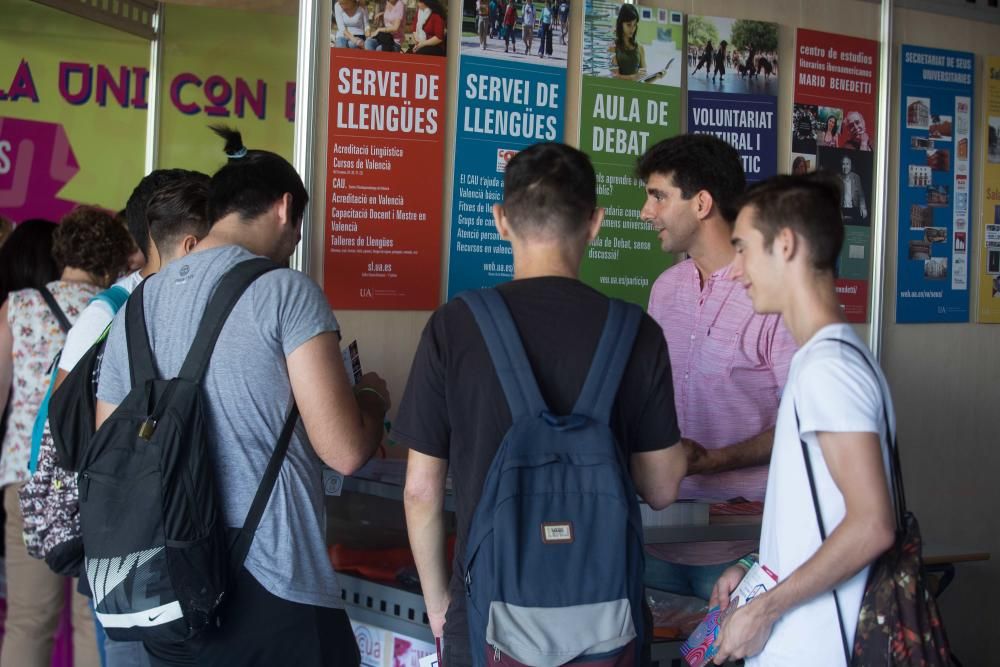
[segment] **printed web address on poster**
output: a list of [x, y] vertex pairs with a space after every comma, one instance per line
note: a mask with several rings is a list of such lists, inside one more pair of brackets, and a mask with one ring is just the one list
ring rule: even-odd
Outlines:
[[917, 291], [905, 290], [900, 293], [900, 298], [943, 298], [943, 291]]
[[642, 276], [600, 276], [599, 281], [602, 285], [634, 287], [647, 287], [649, 283], [649, 279]]

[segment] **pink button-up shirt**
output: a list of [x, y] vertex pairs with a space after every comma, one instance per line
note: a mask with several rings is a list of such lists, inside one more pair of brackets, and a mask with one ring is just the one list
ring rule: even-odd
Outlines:
[[[774, 427], [781, 393], [796, 345], [779, 316], [756, 314], [744, 287], [731, 277], [731, 264], [714, 273], [701, 285], [698, 270], [693, 260], [688, 259], [665, 271], [653, 284], [648, 312], [660, 325], [667, 341], [673, 376], [676, 408], [681, 434], [709, 449], [722, 448], [748, 439]], [[689, 476], [682, 483], [679, 496], [684, 499], [725, 500], [740, 497], [753, 501], [762, 501], [765, 495], [768, 466], [762, 466], [708, 475]]]

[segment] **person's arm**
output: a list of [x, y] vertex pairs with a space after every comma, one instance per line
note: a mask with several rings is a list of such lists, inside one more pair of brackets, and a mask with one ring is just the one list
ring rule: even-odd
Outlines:
[[636, 452], [630, 456], [630, 470], [634, 485], [638, 494], [652, 509], [657, 510], [665, 508], [677, 499], [680, 482], [686, 475], [686, 461], [683, 448], [676, 444], [667, 448], [646, 452]]
[[[733, 612], [722, 626], [717, 643], [719, 650], [714, 660], [716, 664], [755, 655], [763, 649], [775, 622], [791, 610], [823, 594], [854, 575], [893, 545], [895, 525], [878, 434], [865, 432], [818, 432], [817, 436], [823, 456], [834, 482], [843, 495], [845, 504], [845, 515], [842, 521], [808, 560], [773, 589], [756, 597], [753, 602]], [[718, 600], [723, 608], [727, 606], [731, 589]], [[733, 579], [730, 571], [722, 577]]]
[[689, 475], [702, 474], [711, 474], [755, 466], [769, 464], [774, 436], [774, 427], [743, 441], [717, 449], [707, 449], [693, 440], [683, 438], [682, 443], [687, 459], [687, 470]]
[[9, 300], [5, 300], [0, 309], [0, 412], [2, 412], [7, 403], [13, 379], [13, 336], [8, 320], [8, 308]]
[[299, 346], [286, 357], [290, 384], [312, 447], [325, 464], [344, 475], [350, 475], [367, 462], [378, 446], [383, 432], [384, 415], [390, 406], [390, 398], [384, 381], [374, 373], [366, 373], [352, 391], [344, 368], [337, 334], [331, 330], [315, 336]]
[[435, 637], [442, 637], [445, 617], [450, 601], [448, 591], [448, 568], [446, 552], [444, 513], [445, 483], [448, 465], [447, 460], [426, 455], [411, 449], [408, 458], [404, 496], [404, 506], [410, 545], [418, 572], [430, 626]]

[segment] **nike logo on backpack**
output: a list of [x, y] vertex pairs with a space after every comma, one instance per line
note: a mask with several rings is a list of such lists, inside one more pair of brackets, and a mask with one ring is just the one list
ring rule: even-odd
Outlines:
[[129, 574], [149, 561], [165, 548], [161, 546], [151, 549], [133, 553], [120, 557], [86, 559], [87, 574], [95, 605], [99, 604], [109, 593], [125, 581]]

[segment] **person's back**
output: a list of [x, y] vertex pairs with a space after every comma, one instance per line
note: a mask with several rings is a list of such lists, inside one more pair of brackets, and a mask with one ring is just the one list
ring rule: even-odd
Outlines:
[[[394, 430], [396, 439], [411, 446], [407, 482], [407, 512], [411, 538], [434, 632], [445, 637], [445, 664], [471, 664], [463, 584], [465, 544], [489, 468], [513, 419], [478, 325], [464, 301], [454, 300], [437, 310], [425, 328]], [[532, 239], [531, 223], [522, 221], [520, 231], [508, 231], [506, 222], [497, 222], [501, 235], [514, 243], [515, 279], [496, 288], [510, 311], [543, 398], [552, 414], [570, 415], [591, 364], [608, 310], [609, 299], [578, 281], [570, 258], [566, 270], [529, 266], [523, 258], [537, 251], [541, 266], [549, 260], [540, 257], [550, 252], [560, 263], [558, 250]], [[651, 475], [656, 483], [642, 477], [635, 484], [652, 505], [669, 504], [683, 471], [683, 457], [678, 448], [666, 449], [679, 438], [673, 410], [662, 406], [674, 404], [668, 356], [658, 325], [644, 315], [612, 412], [611, 425], [625, 461], [645, 456], [657, 457], [649, 466], [632, 466], [633, 474]], [[551, 198], [549, 211], [557, 219], [568, 214], [578, 224], [592, 211], [598, 226], [601, 218], [587, 202], [585, 182], [575, 191], [575, 150], [548, 143], [523, 152], [507, 168], [504, 208], [496, 207], [494, 216], [513, 216], [539, 207], [518, 197], [532, 181], [550, 189], [553, 170], [564, 169], [561, 185], [570, 202]], [[423, 556], [438, 536], [418, 528], [424, 516], [423, 495], [428, 485], [442, 484], [445, 468], [451, 468], [458, 530], [451, 584], [443, 579], [444, 562]], [[579, 228], [542, 231], [564, 239], [571, 258], [587, 245]]]
[[[202, 385], [204, 400], [210, 411], [210, 441], [216, 445], [213, 455], [226, 526], [241, 526], [288, 411], [292, 394], [285, 366], [285, 353], [320, 332], [338, 329], [318, 287], [302, 273], [279, 269], [257, 279], [235, 306], [220, 334]], [[323, 515], [323, 491], [320, 477], [315, 474], [320, 461], [299, 432], [290, 444], [282, 476], [256, 534], [246, 567], [268, 590], [305, 604], [334, 605], [340, 594], [333, 572], [322, 559], [325, 549], [324, 529], [310, 517]], [[192, 344], [204, 310], [219, 280], [230, 268], [254, 255], [236, 245], [194, 252], [148, 279], [144, 289], [144, 307], [151, 345], [160, 378], [176, 377]], [[116, 325], [109, 336], [99, 395], [102, 400], [118, 404], [130, 390], [124, 327]], [[124, 320], [124, 309], [116, 320]]]
[[[301, 416], [242, 569], [231, 573], [233, 582], [219, 630], [209, 629], [195, 641], [169, 646], [147, 646], [155, 664], [242, 664], [357, 665], [358, 655], [325, 545], [325, 514], [320, 461], [349, 474], [364, 462], [377, 444], [387, 399], [384, 386], [367, 379], [366, 404], [351, 394], [337, 348], [337, 323], [319, 287], [301, 272], [280, 269], [266, 273], [249, 286], [226, 319], [201, 385], [203, 405], [207, 408], [208, 441], [224, 525], [229, 529], [242, 527], [294, 398]], [[160, 378], [175, 377], [192, 343], [206, 305], [223, 275], [237, 264], [261, 254], [279, 263], [287, 260], [298, 241], [302, 215], [308, 197], [299, 177], [283, 158], [265, 151], [247, 151], [237, 132], [218, 129], [226, 138], [230, 163], [212, 177], [208, 216], [217, 222], [196, 251], [171, 264], [144, 284], [143, 304], [150, 345]], [[98, 423], [102, 423], [131, 390], [122, 310], [110, 333], [100, 378]], [[371, 393], [380, 398], [377, 404], [367, 402]]]

